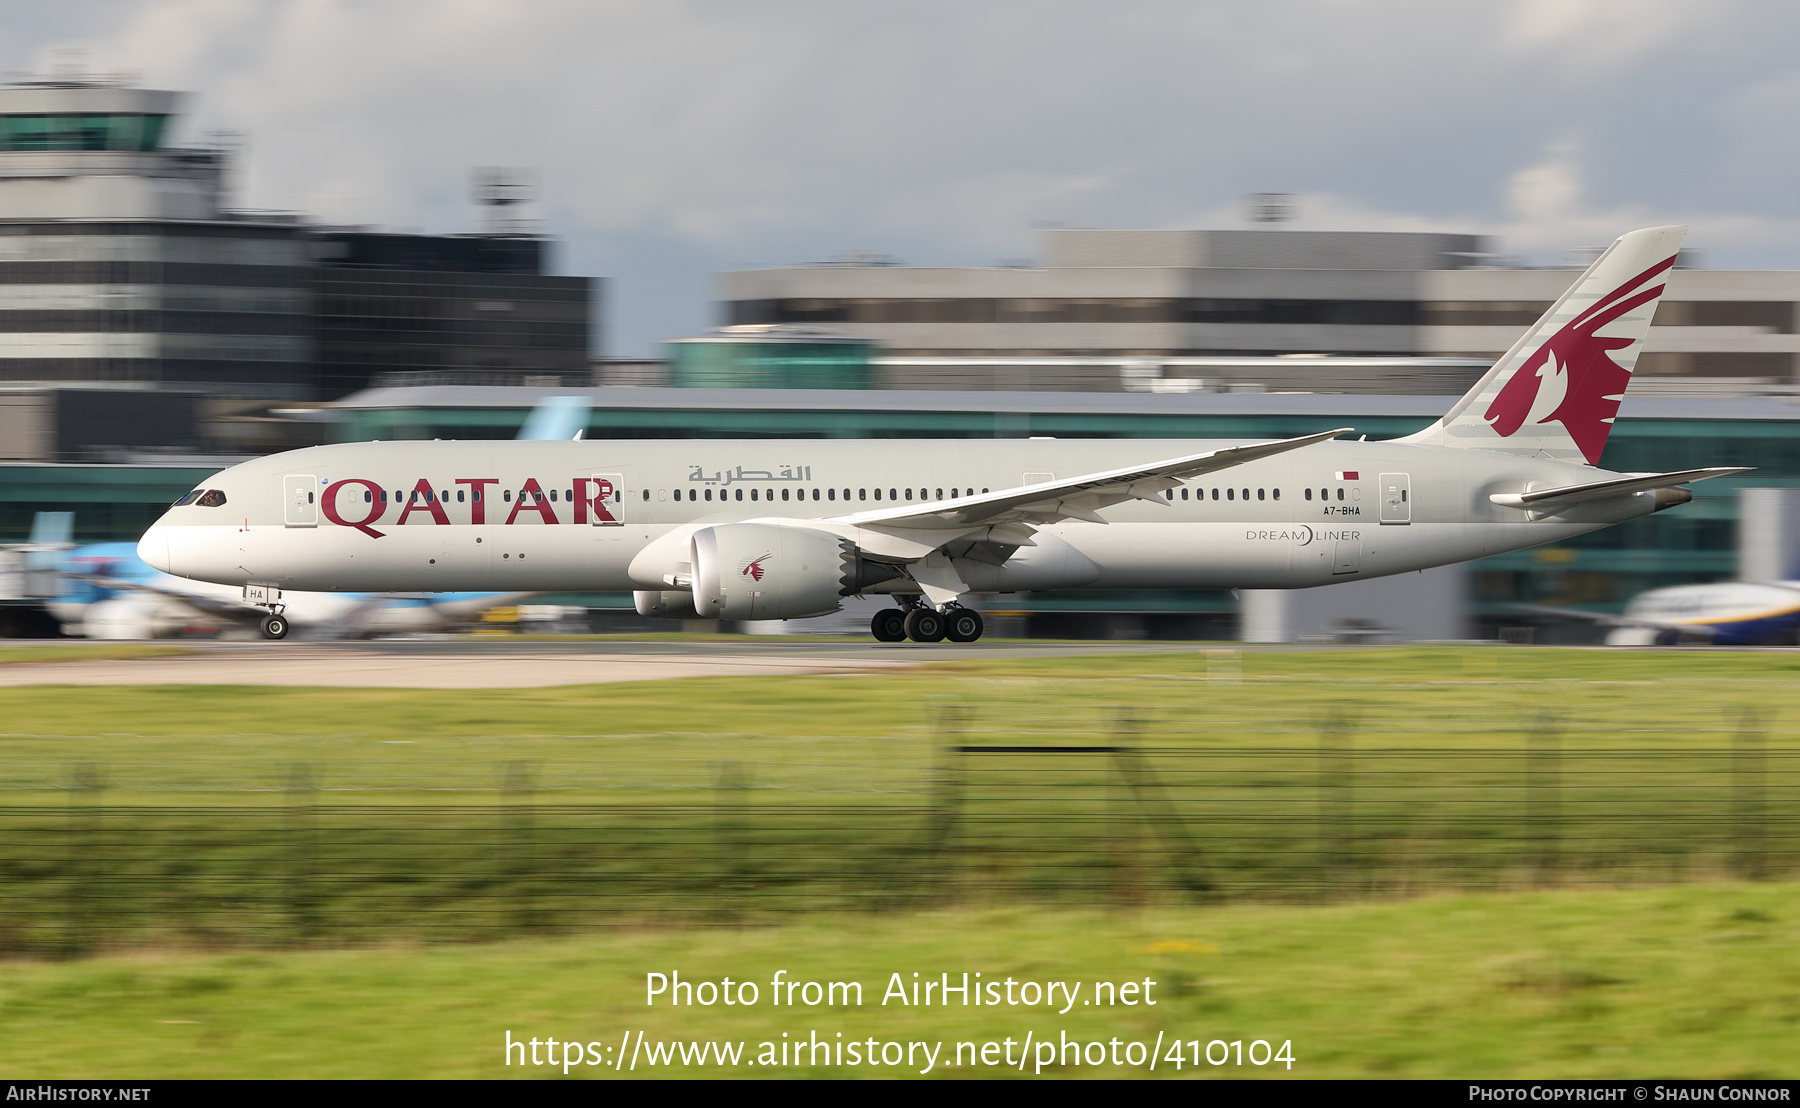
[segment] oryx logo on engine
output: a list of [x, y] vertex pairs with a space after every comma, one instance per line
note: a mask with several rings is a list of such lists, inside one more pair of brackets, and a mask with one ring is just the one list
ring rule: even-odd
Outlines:
[[761, 582], [766, 572], [762, 562], [773, 556], [771, 551], [746, 562], [740, 565], [740, 575], [749, 577], [756, 582]]

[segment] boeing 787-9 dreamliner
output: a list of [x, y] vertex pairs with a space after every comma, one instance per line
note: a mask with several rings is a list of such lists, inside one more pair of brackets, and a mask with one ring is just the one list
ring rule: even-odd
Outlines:
[[871, 621], [876, 640], [974, 641], [983, 631], [971, 594], [1080, 588], [1299, 588], [1405, 572], [1557, 541], [1688, 502], [1690, 482], [1741, 471], [1740, 467], [1629, 475], [1596, 468], [1686, 228], [1659, 226], [1621, 236], [1440, 421], [1406, 438], [1374, 442], [1344, 438], [1350, 427], [1273, 442], [1133, 440], [800, 440], [381, 442], [331, 445], [279, 454], [226, 469], [175, 503], [140, 541], [143, 560], [174, 575], [243, 587], [246, 599], [279, 616], [282, 591], [635, 591], [639, 612], [673, 619], [784, 620], [835, 612], [847, 596], [890, 594], [896, 603]]

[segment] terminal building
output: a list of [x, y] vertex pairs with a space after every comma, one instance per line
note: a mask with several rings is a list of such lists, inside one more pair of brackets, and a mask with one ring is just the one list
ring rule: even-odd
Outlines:
[[[276, 433], [270, 407], [335, 399], [377, 383], [588, 384], [594, 282], [548, 274], [550, 242], [517, 230], [468, 235], [403, 235], [313, 227], [292, 213], [240, 211], [228, 197], [229, 143], [178, 141], [182, 96], [87, 73], [57, 73], [0, 87], [0, 426], [9, 432], [0, 453], [7, 460], [80, 461], [145, 451], [256, 453], [305, 443], [303, 426]], [[71, 427], [71, 416], [104, 409], [108, 418], [90, 427]], [[75, 390], [100, 391], [87, 399], [61, 396]]]
[[[1487, 238], [1467, 235], [1256, 230], [1051, 230], [1044, 232], [1042, 264], [970, 268], [900, 267], [856, 254], [839, 263], [734, 271], [719, 276], [720, 315], [726, 328], [823, 327], [882, 347], [881, 388], [983, 389], [1030, 388], [1118, 390], [1158, 382], [1168, 391], [1264, 387], [1272, 390], [1460, 394], [1471, 380], [1469, 362], [1491, 363], [1566, 290], [1579, 268], [1508, 267]], [[1785, 392], [1795, 388], [1800, 271], [1718, 271], [1690, 268], [1690, 253], [1673, 273], [1636, 375], [1643, 392]]]
[[314, 247], [318, 377], [316, 392], [320, 399], [335, 399], [374, 385], [499, 385], [580, 387], [589, 384], [593, 283], [589, 278], [550, 275], [548, 267], [551, 243], [539, 237], [517, 233], [457, 236], [408, 235], [349, 230], [319, 230], [309, 235]]
[[82, 79], [46, 79], [0, 89], [0, 381], [214, 389], [225, 383], [278, 396], [303, 396], [313, 388], [310, 249], [295, 220], [224, 211], [225, 149], [169, 145], [179, 95]]

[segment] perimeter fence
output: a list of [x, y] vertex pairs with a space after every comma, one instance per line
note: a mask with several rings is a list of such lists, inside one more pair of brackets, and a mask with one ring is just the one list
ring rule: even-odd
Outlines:
[[748, 924], [793, 913], [991, 903], [1120, 906], [1251, 900], [1308, 901], [1431, 891], [1784, 878], [1800, 872], [1800, 748], [1770, 745], [1755, 711], [1712, 721], [1714, 742], [1689, 741], [1690, 719], [1634, 730], [1629, 746], [1570, 741], [1554, 715], [1522, 716], [1510, 744], [1427, 743], [1414, 722], [1397, 735], [1340, 706], [1310, 715], [1311, 734], [1268, 745], [1222, 744], [1190, 723], [1121, 709], [1033, 718], [1017, 711], [944, 704], [933, 729], [903, 742], [907, 757], [445, 762], [250, 765], [233, 762], [0, 763], [0, 955], [67, 956], [140, 945], [283, 945], [474, 940], [664, 922]]

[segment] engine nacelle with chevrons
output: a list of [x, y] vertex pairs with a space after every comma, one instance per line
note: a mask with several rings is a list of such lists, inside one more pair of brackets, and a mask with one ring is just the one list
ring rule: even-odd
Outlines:
[[807, 528], [759, 523], [739, 523], [703, 527], [692, 534], [693, 606], [701, 618], [734, 620], [803, 618], [831, 613], [840, 610], [848, 564], [855, 561], [850, 545], [836, 535]]

